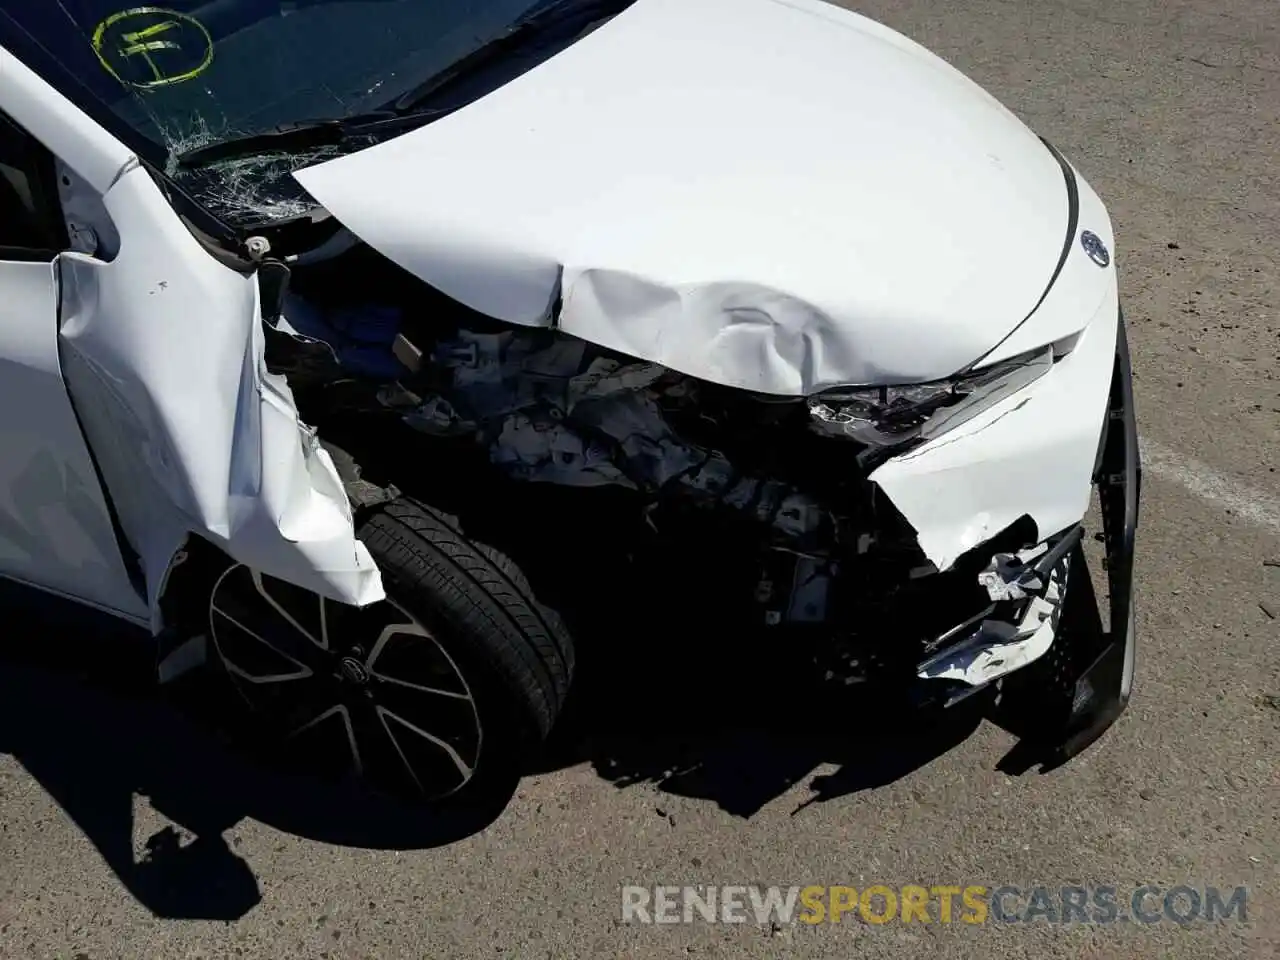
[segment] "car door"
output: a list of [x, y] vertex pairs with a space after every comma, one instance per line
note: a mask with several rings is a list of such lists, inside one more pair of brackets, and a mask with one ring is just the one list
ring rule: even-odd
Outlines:
[[0, 112], [0, 575], [135, 619], [145, 618], [148, 609], [131, 576], [105, 495], [62, 377], [58, 349], [59, 291], [58, 259], [68, 244], [58, 203], [55, 164], [49, 152], [4, 114]]

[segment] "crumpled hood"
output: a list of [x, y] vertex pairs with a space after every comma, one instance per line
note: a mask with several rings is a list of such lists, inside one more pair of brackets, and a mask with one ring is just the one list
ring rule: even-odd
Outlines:
[[438, 289], [479, 312], [520, 325], [551, 325], [609, 348], [715, 382], [768, 393], [800, 395], [835, 385], [921, 381], [946, 376], [984, 355], [1027, 316], [1044, 292], [1063, 249], [1069, 210], [1062, 169], [1047, 148], [1004, 107], [936, 56], [873, 21], [814, 0], [642, 0], [564, 51], [456, 113], [382, 144], [296, 173], [304, 188], [365, 242]]

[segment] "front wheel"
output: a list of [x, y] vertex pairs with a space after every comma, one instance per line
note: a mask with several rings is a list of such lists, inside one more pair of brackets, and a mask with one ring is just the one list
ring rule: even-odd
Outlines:
[[529, 755], [549, 733], [567, 694], [574, 662], [573, 644], [557, 614], [537, 603], [525, 578], [507, 557], [462, 535], [454, 521], [420, 502], [399, 498], [373, 510], [357, 531], [381, 569], [388, 599], [361, 609], [337, 603], [237, 564], [219, 574], [209, 594], [208, 629], [218, 660], [252, 712], [254, 734], [268, 739], [288, 760], [313, 772], [356, 776], [376, 790], [418, 802], [469, 801], [511, 786]]

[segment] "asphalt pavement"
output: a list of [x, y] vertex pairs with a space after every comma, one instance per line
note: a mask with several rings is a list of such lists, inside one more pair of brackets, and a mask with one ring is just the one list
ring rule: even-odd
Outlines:
[[[969, 73], [1069, 156], [1108, 204], [1114, 219], [1147, 471], [1137, 565], [1140, 650], [1135, 700], [1114, 729], [1083, 756], [1052, 772], [1009, 773], [1010, 735], [988, 722], [963, 721], [921, 735], [888, 719], [807, 711], [804, 701], [768, 698], [769, 659], [638, 647], [626, 653], [649, 677], [622, 728], [592, 728], [522, 783], [506, 810], [486, 829], [412, 821], [250, 765], [202, 727], [135, 689], [16, 663], [0, 677], [0, 956], [16, 958], [358, 958], [851, 957], [1272, 957], [1280, 954], [1280, 568], [1280, 498], [1280, 23], [1274, 0], [964, 0], [874, 0], [845, 4], [909, 34]], [[622, 923], [621, 888], [628, 884], [889, 885], [1117, 887], [1120, 900], [1146, 883], [1164, 890], [1247, 887], [1247, 915], [1214, 922], [1012, 923], [871, 923], [855, 909], [838, 924]]]

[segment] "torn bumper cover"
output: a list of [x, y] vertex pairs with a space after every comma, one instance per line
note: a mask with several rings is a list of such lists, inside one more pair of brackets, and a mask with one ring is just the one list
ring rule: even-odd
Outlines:
[[1070, 352], [1056, 361], [1050, 371], [1026, 389], [1005, 396], [973, 418], [929, 442], [894, 457], [870, 474], [870, 480], [885, 492], [918, 535], [921, 550], [940, 571], [951, 568], [962, 555], [988, 541], [1026, 514], [1032, 518], [1042, 540], [1079, 522], [1088, 508], [1099, 439], [1107, 416], [1108, 390], [1116, 353], [1118, 305], [1114, 283]]
[[997, 553], [977, 577], [992, 602], [978, 614], [937, 638], [928, 648], [933, 652], [916, 666], [921, 680], [945, 682], [948, 706], [1039, 660], [1042, 682], [1048, 685], [1035, 694], [1051, 702], [1058, 693], [1063, 709], [1046, 728], [1033, 733], [1049, 747], [1055, 762], [1062, 762], [1086, 748], [1116, 720], [1129, 701], [1134, 673], [1135, 639], [1133, 561], [1141, 478], [1129, 354], [1123, 319], [1118, 310], [1107, 404], [1093, 463], [1092, 483], [1098, 491], [1109, 598], [1109, 623], [1102, 622], [1081, 546], [1083, 527], [1077, 522], [1039, 546], [1014, 553]]

